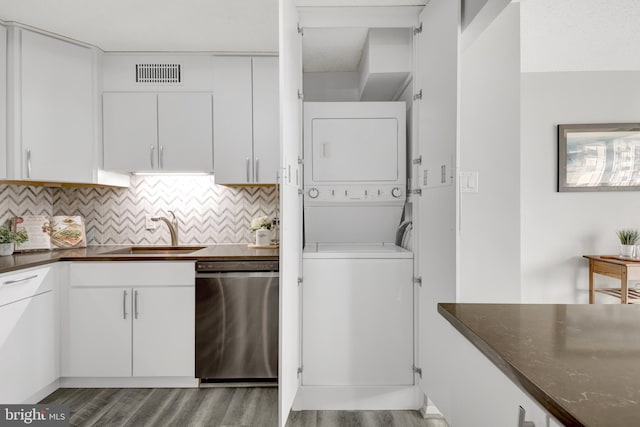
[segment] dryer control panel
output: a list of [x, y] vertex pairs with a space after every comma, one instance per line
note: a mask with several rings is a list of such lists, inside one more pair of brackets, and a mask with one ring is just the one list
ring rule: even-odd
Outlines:
[[364, 203], [387, 204], [402, 204], [405, 202], [406, 194], [405, 188], [394, 185], [383, 185], [377, 186], [373, 185], [359, 186], [353, 186], [338, 185], [334, 186], [314, 186], [305, 188], [304, 195], [305, 205], [310, 206], [316, 204], [320, 205], [333, 204], [357, 204]]

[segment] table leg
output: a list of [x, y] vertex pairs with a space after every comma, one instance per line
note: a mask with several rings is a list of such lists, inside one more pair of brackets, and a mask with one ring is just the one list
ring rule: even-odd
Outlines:
[[623, 269], [622, 267], [621, 276], [621, 304], [627, 304], [628, 302], [628, 289], [627, 270], [626, 265]]
[[593, 260], [589, 260], [589, 304], [594, 304], [595, 302], [594, 278], [594, 262]]

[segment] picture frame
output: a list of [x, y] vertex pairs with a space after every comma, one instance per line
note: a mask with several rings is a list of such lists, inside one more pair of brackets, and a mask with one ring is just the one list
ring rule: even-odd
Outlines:
[[640, 123], [614, 123], [610, 124], [558, 124], [558, 192], [616, 191], [640, 191]]

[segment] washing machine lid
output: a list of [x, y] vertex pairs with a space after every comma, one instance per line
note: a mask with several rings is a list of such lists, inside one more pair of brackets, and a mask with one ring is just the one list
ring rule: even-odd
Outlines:
[[412, 252], [390, 243], [373, 244], [353, 243], [314, 243], [305, 245], [303, 255], [304, 258], [346, 259], [353, 259], [364, 258], [369, 259], [373, 258], [380, 259], [413, 258]]

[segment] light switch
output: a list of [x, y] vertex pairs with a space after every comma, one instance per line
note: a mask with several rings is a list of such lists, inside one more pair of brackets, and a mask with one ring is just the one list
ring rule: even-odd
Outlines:
[[465, 193], [478, 193], [478, 172], [460, 172], [459, 174], [460, 192]]

